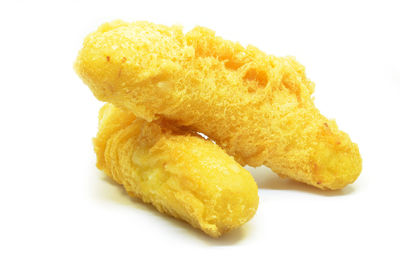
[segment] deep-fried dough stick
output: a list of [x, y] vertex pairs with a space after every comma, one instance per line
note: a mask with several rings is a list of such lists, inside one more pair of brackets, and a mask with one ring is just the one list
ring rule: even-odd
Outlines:
[[281, 176], [285, 176], [325, 189], [338, 189], [355, 181], [361, 170], [361, 158], [356, 144], [352, 143], [348, 135], [339, 130], [335, 122], [322, 116], [315, 106], [311, 98], [314, 88], [314, 84], [305, 77], [305, 68], [290, 57], [281, 58], [270, 56], [251, 46], [244, 48], [240, 45], [215, 36], [213, 31], [198, 27], [184, 35], [179, 27], [170, 27], [144, 22], [128, 23], [117, 21], [112, 23], [106, 23], [86, 38], [76, 63], [76, 70], [98, 99], [110, 102], [132, 112], [137, 116], [150, 121], [162, 118], [173, 121], [176, 125], [204, 133], [213, 139], [239, 162], [253, 166], [266, 165]]
[[256, 211], [258, 204], [257, 186], [250, 173], [243, 168], [215, 144], [200, 137], [173, 131], [166, 126], [161, 127], [155, 123], [149, 123], [117, 108], [107, 103], [100, 111], [99, 120], [99, 131], [94, 141], [95, 149], [98, 161], [97, 166], [117, 182], [123, 185], [129, 194], [155, 206], [158, 210], [184, 220], [213, 237], [218, 237], [224, 233], [240, 226], [252, 218]]

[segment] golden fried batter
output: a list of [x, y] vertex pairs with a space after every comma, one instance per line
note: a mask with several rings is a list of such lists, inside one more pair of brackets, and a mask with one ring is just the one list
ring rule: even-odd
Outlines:
[[352, 142], [347, 134], [339, 130], [335, 122], [322, 116], [315, 106], [311, 97], [315, 85], [305, 76], [305, 68], [291, 57], [281, 58], [267, 55], [253, 46], [243, 47], [239, 44], [215, 36], [213, 31], [198, 26], [186, 34], [177, 26], [170, 27], [144, 22], [127, 23], [120, 21], [105, 24], [86, 38], [75, 65], [77, 72], [99, 100], [110, 102], [132, 112], [138, 117], [151, 121], [159, 119], [166, 119], [179, 126], [206, 134], [214, 140], [240, 163], [255, 166], [266, 165], [281, 176], [287, 177], [325, 189], [338, 189], [355, 181], [361, 171], [361, 158], [356, 144]]
[[117, 182], [123, 185], [129, 194], [155, 206], [159, 211], [184, 220], [213, 237], [217, 237], [230, 230], [237, 228], [252, 218], [256, 211], [258, 204], [257, 186], [250, 173], [243, 168], [215, 144], [200, 137], [172, 130], [169, 126], [165, 125], [161, 127], [155, 123], [149, 123], [117, 108], [107, 103], [100, 111], [99, 120], [99, 131], [94, 141], [95, 150], [97, 155], [97, 167], [102, 170]]

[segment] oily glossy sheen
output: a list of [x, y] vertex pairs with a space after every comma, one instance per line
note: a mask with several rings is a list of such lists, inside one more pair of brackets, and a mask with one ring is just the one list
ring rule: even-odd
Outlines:
[[97, 167], [102, 170], [117, 182], [123, 185], [129, 194], [155, 206], [159, 211], [183, 220], [200, 229], [212, 237], [218, 237], [224, 233], [240, 226], [252, 218], [256, 211], [258, 204], [258, 197], [257, 186], [252, 176], [231, 157], [215, 144], [198, 136], [176, 130], [167, 125], [161, 125], [147, 122], [141, 119], [136, 119], [134, 115], [119, 109], [110, 104], [106, 104], [100, 111], [99, 120], [99, 131], [94, 141], [95, 150], [97, 155]]
[[212, 139], [243, 165], [247, 164], [253, 166], [266, 165], [281, 176], [291, 178], [324, 189], [339, 189], [355, 181], [361, 172], [362, 162], [357, 145], [351, 141], [347, 134], [339, 130], [335, 122], [324, 117], [315, 106], [311, 97], [315, 85], [305, 76], [305, 68], [291, 57], [278, 57], [267, 55], [253, 46], [243, 47], [239, 44], [216, 37], [213, 31], [201, 27], [197, 27], [185, 34], [176, 26], [171, 27], [144, 22], [127, 23], [120, 21], [105, 24], [86, 38], [75, 65], [76, 71], [98, 99], [112, 103], [148, 121], [164, 120], [191, 131], [202, 132]]

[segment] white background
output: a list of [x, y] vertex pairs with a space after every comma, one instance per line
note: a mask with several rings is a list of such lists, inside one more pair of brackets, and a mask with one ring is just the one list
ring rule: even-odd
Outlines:
[[[352, 263], [399, 264], [400, 142], [400, 40], [400, 9], [395, 1], [305, 1], [180, 1], [112, 1], [76, 2], [2, 1], [0, 5], [0, 113], [1, 117], [0, 142], [0, 264], [91, 264], [206, 263], [322, 264], [348, 264]], [[95, 158], [91, 141], [97, 130], [97, 111], [101, 105], [75, 74], [72, 65], [85, 36], [102, 23], [118, 18], [129, 21], [146, 20], [167, 25], [182, 24], [187, 31], [196, 25], [208, 26], [225, 38], [256, 46], [267, 53], [280, 56], [293, 55], [306, 67], [308, 76], [316, 83], [315, 102], [321, 112], [330, 118], [336, 118], [340, 128], [349, 133], [359, 145], [363, 160], [363, 172], [356, 182], [341, 191], [327, 192], [279, 178], [265, 168], [250, 169], [259, 185], [260, 204], [256, 216], [240, 229], [216, 240], [208, 237], [184, 223], [158, 213], [151, 207], [129, 198], [124, 191], [95, 168]]]

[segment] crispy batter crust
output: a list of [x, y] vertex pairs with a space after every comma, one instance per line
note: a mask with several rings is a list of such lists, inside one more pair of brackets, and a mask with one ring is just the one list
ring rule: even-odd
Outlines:
[[98, 30], [87, 37], [76, 61], [76, 71], [90, 88], [98, 99], [112, 103], [148, 121], [165, 119], [187, 129], [204, 133], [214, 140], [240, 163], [255, 166], [266, 165], [281, 176], [287, 177], [325, 189], [339, 189], [355, 181], [361, 171], [361, 159], [357, 145], [351, 141], [347, 134], [339, 130], [335, 122], [322, 116], [311, 99], [315, 85], [305, 76], [305, 68], [291, 57], [281, 58], [267, 55], [253, 46], [243, 47], [239, 44], [216, 37], [213, 31], [198, 26], [186, 34], [177, 26], [170, 27], [144, 22], [126, 23], [118, 20], [101, 26]]
[[193, 226], [202, 230], [207, 234], [213, 237], [218, 237], [224, 233], [240, 226], [252, 218], [258, 206], [258, 197], [257, 186], [252, 176], [217, 145], [198, 136], [176, 131], [167, 125], [161, 126], [155, 123], [149, 123], [141, 119], [135, 119], [134, 115], [119, 109], [110, 104], [106, 104], [100, 111], [99, 120], [99, 131], [94, 141], [95, 150], [97, 155], [97, 167], [102, 170], [117, 182], [123, 185], [129, 194], [155, 206], [159, 211], [186, 221]]

